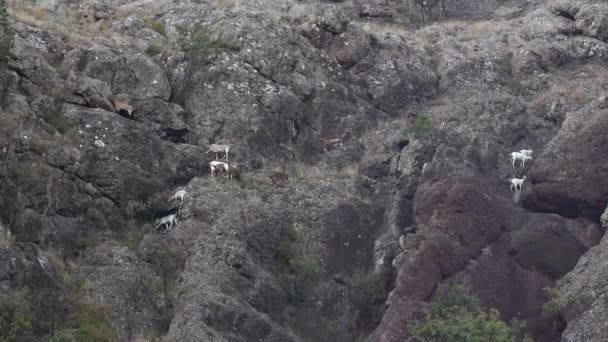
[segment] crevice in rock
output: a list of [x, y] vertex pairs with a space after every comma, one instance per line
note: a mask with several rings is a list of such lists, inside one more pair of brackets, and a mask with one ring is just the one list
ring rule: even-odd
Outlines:
[[291, 140], [292, 144], [294, 144], [296, 143], [300, 133], [300, 127], [297, 120], [295, 120], [291, 119], [292, 127], [292, 135]]
[[211, 144], [213, 144], [217, 142], [218, 137], [220, 137], [223, 132], [223, 129], [225, 125], [225, 120], [221, 119], [216, 121], [219, 122], [220, 126], [213, 131], [212, 135], [209, 140]]
[[[106, 198], [112, 202], [116, 207], [117, 208], [122, 208], [122, 207], [118, 201], [118, 200], [114, 199], [113, 197], [109, 196], [101, 190], [95, 186], [95, 184], [84, 179], [75, 173], [71, 173], [65, 170], [58, 166], [50, 164], [46, 164], [49, 166], [64, 173], [69, 176], [73, 177], [85, 183], [85, 184], [89, 184], [98, 192], [103, 195], [104, 198]], [[123, 211], [120, 211], [123, 219], [127, 219], [126, 218], [122, 212]]]

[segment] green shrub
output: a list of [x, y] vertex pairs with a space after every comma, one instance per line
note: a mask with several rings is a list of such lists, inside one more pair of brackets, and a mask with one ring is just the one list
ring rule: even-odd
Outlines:
[[560, 294], [559, 290], [561, 286], [568, 284], [572, 279], [565, 277], [560, 279], [559, 279], [553, 287], [548, 287], [542, 288], [548, 298], [547, 302], [544, 303], [542, 310], [543, 316], [546, 318], [550, 318], [554, 319], [557, 318], [561, 310], [566, 303], [566, 299], [562, 296]]
[[[77, 341], [100, 342], [109, 342], [118, 341], [117, 337], [111, 327], [109, 321], [109, 306], [91, 303], [79, 303], [75, 311], [71, 313], [65, 323], [63, 328], [58, 331], [56, 335], [61, 336], [75, 336]], [[56, 342], [63, 341], [63, 339], [55, 338], [49, 338], [48, 341]]]
[[440, 286], [436, 296], [424, 319], [412, 326], [410, 331], [413, 337], [419, 341], [434, 342], [515, 342], [515, 337], [509, 326], [500, 319], [498, 310], [493, 309], [486, 311], [482, 310], [478, 305], [477, 299], [471, 295], [461, 286]]
[[146, 286], [156, 295], [165, 293], [164, 292], [164, 288], [163, 279], [159, 276], [151, 276], [146, 279]]
[[414, 120], [414, 121], [407, 126], [402, 132], [406, 136], [412, 136], [419, 139], [424, 136], [433, 129], [434, 123], [432, 119], [428, 116], [424, 114], [419, 114]]
[[162, 46], [159, 44], [150, 44], [146, 50], [147, 55], [151, 57], [160, 54], [162, 51]]
[[30, 147], [29, 147], [31, 151], [40, 156], [42, 156], [47, 152], [48, 148], [47, 143], [36, 136], [33, 136], [30, 142]]
[[163, 23], [148, 16], [140, 16], [139, 18], [150, 28], [160, 34], [164, 36], [165, 36], [165, 32], [164, 25]]
[[309, 176], [310, 172], [310, 170], [304, 163], [298, 162], [294, 162], [290, 167], [290, 173], [294, 180], [301, 180]]
[[479, 306], [478, 301], [475, 296], [471, 295], [463, 285], [452, 285], [440, 284], [437, 289], [437, 293], [429, 309], [430, 313], [433, 315], [440, 315], [444, 310], [456, 307], [463, 307], [470, 311], [476, 310]]
[[471, 311], [463, 307], [453, 307], [446, 310], [440, 316], [427, 316], [424, 321], [413, 326], [411, 330], [412, 335], [420, 341], [431, 342], [496, 342], [514, 342], [515, 340], [508, 325], [504, 322], [500, 320], [498, 310], [492, 309], [487, 312], [479, 310]]
[[110, 306], [91, 302], [88, 298], [92, 283], [86, 279], [70, 274], [70, 265], [65, 263], [58, 254], [49, 254], [48, 258], [50, 269], [61, 288], [58, 294], [58, 304], [65, 305], [65, 314], [58, 316], [53, 310], [61, 311], [55, 307], [56, 305], [51, 306], [46, 314], [62, 320], [53, 325], [49, 336], [45, 336], [42, 340], [49, 342], [64, 342], [87, 341], [95, 342], [118, 341], [117, 337], [111, 327], [109, 319], [110, 311]]
[[243, 175], [241, 175], [238, 179], [239, 184], [241, 189], [251, 190], [255, 190], [259, 189], [257, 184], [254, 180]]
[[19, 188], [23, 191], [29, 191], [35, 188], [38, 184], [40, 180], [40, 176], [38, 172], [41, 171], [37, 164], [29, 163], [27, 164], [23, 163], [12, 165], [9, 170], [9, 179], [13, 180]]
[[151, 256], [153, 265], [160, 279], [161, 285], [160, 289], [162, 290], [166, 303], [169, 304], [170, 299], [170, 293], [174, 287], [179, 273], [179, 270], [183, 268], [184, 261], [172, 247], [168, 245], [163, 245], [154, 250]]
[[276, 256], [277, 264], [275, 277], [280, 285], [285, 289], [292, 300], [296, 302], [303, 302], [306, 298], [308, 290], [310, 289], [321, 270], [321, 264], [319, 260], [314, 258], [306, 257], [299, 247], [297, 241], [297, 234], [292, 224], [284, 224], [282, 228], [281, 240], [278, 247]]
[[129, 248], [132, 253], [139, 256], [139, 246], [145, 235], [145, 231], [132, 230], [127, 232], [120, 240], [123, 245]]
[[365, 274], [355, 274], [348, 283], [352, 284], [351, 290], [353, 303], [356, 305], [357, 313], [354, 322], [359, 331], [366, 331], [374, 329], [380, 321], [385, 308], [377, 303], [381, 303], [387, 294], [385, 286], [385, 279], [391, 276], [387, 273], [382, 273], [370, 272]]
[[147, 202], [154, 194], [163, 190], [166, 186], [165, 182], [160, 178], [155, 176], [151, 176], [147, 177], [142, 175], [133, 175], [127, 177], [124, 182], [125, 189], [128, 197], [136, 199], [143, 202]]
[[47, 258], [49, 263], [50, 269], [58, 283], [62, 285], [67, 288], [74, 286], [74, 280], [67, 270], [65, 263], [61, 260], [61, 256], [60, 256], [55, 253], [51, 253]]
[[195, 27], [175, 26], [178, 33], [178, 38], [177, 42], [180, 49], [184, 52], [186, 61], [187, 61], [183, 80], [177, 87], [172, 88], [171, 100], [184, 104], [185, 98], [185, 90], [191, 88], [194, 74], [214, 62], [219, 57], [221, 50], [229, 50], [236, 51], [240, 49], [238, 43], [225, 42], [218, 39], [214, 39], [203, 27]]
[[503, 71], [509, 75], [512, 75], [513, 71], [512, 60], [513, 56], [513, 52], [508, 52], [507, 54], [503, 55], [497, 59], [497, 63], [499, 68]]
[[60, 99], [56, 99], [55, 106], [56, 106], [55, 110], [45, 113], [42, 115], [43, 120], [56, 129], [60, 134], [64, 134], [79, 124], [79, 121], [76, 119], [67, 117], [61, 113], [61, 104]]
[[277, 249], [276, 259], [277, 261], [277, 266], [276, 277], [280, 285], [285, 288], [289, 288], [292, 282], [293, 274], [293, 263], [297, 256], [296, 244], [297, 240], [297, 234], [292, 225], [290, 224], [284, 224], [282, 228], [281, 240]]
[[521, 96], [525, 96], [529, 94], [527, 87], [520, 81], [515, 79], [511, 79], [508, 84], [512, 91], [514, 95]]
[[14, 292], [0, 301], [0, 342], [8, 342], [33, 341], [31, 314], [29, 304], [25, 298], [25, 293], [21, 292]]
[[10, 27], [9, 18], [6, 5], [5, 0], [0, 0], [0, 61], [5, 61], [10, 55], [10, 50], [12, 47], [14, 42], [13, 33], [12, 29]]

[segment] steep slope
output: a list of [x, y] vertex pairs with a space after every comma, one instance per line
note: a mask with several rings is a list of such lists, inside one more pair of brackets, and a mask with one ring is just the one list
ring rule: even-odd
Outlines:
[[[574, 308], [578, 295], [591, 298], [574, 287], [565, 290], [570, 302], [558, 319], [543, 317], [542, 308], [548, 297], [543, 290], [574, 269], [568, 277], [582, 285], [600, 266], [584, 266], [603, 252], [600, 217], [607, 204], [604, 142], [608, 51], [605, 4], [555, 2], [548, 8], [534, 2], [485, 2], [480, 6], [447, 4], [441, 15], [457, 18], [495, 18], [486, 22], [449, 21], [417, 26], [411, 23], [433, 13], [391, 2], [241, 1], [31, 1], [27, 4], [10, 3], [15, 43], [7, 62], [0, 62], [0, 157], [0, 298], [18, 298], [18, 289], [27, 289], [32, 328], [20, 338], [73, 336], [88, 331], [74, 317], [89, 309], [122, 340], [160, 337], [166, 341], [402, 341], [410, 339], [410, 327], [421, 318], [439, 283], [465, 284], [485, 307], [498, 308], [504, 321], [516, 318], [526, 323], [524, 331], [540, 341], [565, 340], [587, 339], [600, 341], [603, 327], [590, 331], [579, 327], [601, 305], [599, 297]], [[214, 180], [209, 174], [207, 146], [212, 143], [231, 144], [230, 159], [246, 167], [240, 180]], [[182, 187], [188, 192], [177, 226], [166, 231], [154, 230], [154, 220], [174, 205], [167, 199]], [[511, 166], [510, 152], [532, 147], [534, 160], [524, 168]], [[120, 99], [135, 107], [134, 117], [116, 112], [113, 99]], [[289, 182], [275, 187], [267, 176], [274, 171], [288, 172]], [[522, 192], [510, 193], [508, 178], [527, 176]], [[184, 137], [162, 135], [170, 129], [188, 128]], [[339, 146], [323, 146], [325, 138], [341, 138]], [[602, 289], [601, 278], [592, 286]]]

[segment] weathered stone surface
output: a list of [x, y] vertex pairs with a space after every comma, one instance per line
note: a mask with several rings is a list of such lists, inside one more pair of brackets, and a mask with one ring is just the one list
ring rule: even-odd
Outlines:
[[165, 100], [169, 98], [171, 90], [166, 77], [161, 68], [142, 53], [130, 53], [122, 56], [119, 52], [100, 45], [94, 45], [88, 49], [77, 49], [67, 52], [64, 68], [78, 75], [82, 75], [103, 81], [110, 85], [113, 94], [125, 93], [140, 98], [159, 98]]
[[372, 41], [369, 34], [356, 30], [350, 30], [336, 36], [333, 40], [329, 50], [332, 56], [334, 56], [338, 62], [346, 69], [350, 68], [360, 61], [370, 53], [372, 49], [371, 43]]
[[[602, 9], [557, 1], [550, 14], [539, 1], [446, 1], [446, 16], [454, 18], [497, 18], [501, 20], [439, 22], [415, 29], [417, 14], [391, 1], [212, 1], [173, 2], [85, 1], [70, 9], [67, 1], [31, 0], [29, 6], [43, 6], [52, 24], [72, 25], [73, 9], [81, 15], [78, 24], [110, 28], [102, 37], [66, 39], [49, 30], [16, 23], [15, 57], [0, 67], [0, 223], [12, 232], [17, 242], [0, 251], [0, 298], [14, 287], [34, 286], [33, 304], [61, 285], [50, 272], [41, 272], [48, 250], [59, 249], [70, 273], [88, 280], [89, 300], [111, 305], [111, 325], [123, 340], [136, 340], [132, 332], [144, 331], [168, 341], [309, 341], [313, 342], [405, 341], [412, 323], [421, 318], [439, 283], [465, 283], [485, 307], [497, 307], [504, 319], [522, 316], [534, 340], [549, 341], [554, 323], [541, 317], [545, 288], [575, 267], [577, 260], [600, 240], [599, 218], [606, 205], [604, 151], [607, 44], [603, 42]], [[602, 301], [593, 298], [604, 289], [599, 277], [587, 288], [571, 292], [564, 338], [598, 340], [603, 328], [585, 329], [584, 318], [599, 325]], [[216, 58], [187, 75], [187, 55], [178, 47], [178, 24], [203, 32], [222, 43]], [[230, 161], [243, 163], [242, 180], [209, 179], [207, 144], [230, 143]], [[160, 273], [157, 252], [169, 247], [180, 261], [169, 290], [158, 292]], [[154, 231], [155, 219], [178, 205], [168, 200], [178, 188], [188, 191], [176, 228]], [[509, 153], [526, 148], [534, 148], [533, 159], [525, 168], [511, 166]], [[135, 118], [120, 117], [108, 100], [118, 95], [135, 108]], [[160, 138], [160, 130], [167, 128], [191, 130], [184, 142]], [[528, 175], [522, 192], [510, 193], [508, 179]], [[284, 171], [290, 178], [283, 186], [272, 186], [268, 174]], [[164, 51], [150, 59], [144, 52], [153, 43]], [[144, 15], [162, 24], [164, 34], [154, 31]], [[341, 143], [326, 149], [320, 141], [338, 137]], [[587, 271], [573, 275], [579, 285], [589, 277]], [[36, 310], [37, 325], [44, 325], [44, 315]], [[176, 95], [191, 75], [181, 99]], [[584, 262], [601, 269], [596, 258]], [[41, 338], [49, 329], [36, 327]]]
[[[568, 113], [560, 131], [557, 135], [547, 146], [544, 154], [540, 155], [536, 162], [535, 166], [528, 175], [530, 186], [524, 191], [523, 204], [526, 208], [537, 211], [554, 212], [566, 217], [578, 217], [583, 216], [598, 222], [608, 200], [605, 193], [607, 175], [605, 173], [606, 168], [604, 164], [606, 152], [601, 146], [607, 143], [605, 135], [600, 134], [608, 125], [605, 111], [587, 108], [576, 112]], [[580, 169], [582, 163], [595, 165]]]
[[594, 247], [579, 260], [574, 270], [567, 275], [561, 283], [559, 294], [566, 304], [560, 310], [567, 322], [567, 326], [562, 337], [562, 341], [600, 341], [608, 335], [608, 328], [603, 322], [603, 318], [607, 314], [608, 302], [607, 294], [608, 284], [606, 277], [608, 270], [607, 258], [608, 248], [608, 238], [604, 237], [601, 243]]
[[82, 97], [85, 103], [92, 108], [100, 108], [109, 111], [115, 111], [114, 107], [110, 100], [112, 95], [110, 87], [107, 83], [99, 80], [90, 78], [85, 76], [79, 77], [71, 73], [67, 80], [68, 84], [74, 94]]
[[437, 78], [431, 67], [431, 60], [427, 53], [419, 47], [410, 45], [401, 36], [389, 35], [377, 37], [377, 44], [382, 47], [375, 54], [370, 54], [349, 70], [356, 75], [360, 75], [373, 102], [380, 108], [388, 113], [395, 114], [408, 104], [435, 95]]
[[605, 41], [608, 41], [608, 6], [604, 5], [584, 5], [580, 9], [576, 14], [575, 17], [576, 28], [582, 31], [585, 35]]

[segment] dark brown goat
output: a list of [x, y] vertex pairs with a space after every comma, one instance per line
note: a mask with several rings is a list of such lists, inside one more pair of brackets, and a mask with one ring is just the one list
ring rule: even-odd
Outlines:
[[342, 138], [334, 138], [320, 137], [320, 142], [325, 152], [329, 150], [327, 149], [331, 149], [337, 146], [341, 146], [342, 144]]
[[274, 187], [275, 186], [280, 185], [287, 182], [288, 180], [288, 175], [282, 172], [274, 172], [270, 175], [269, 176], [272, 181]]

